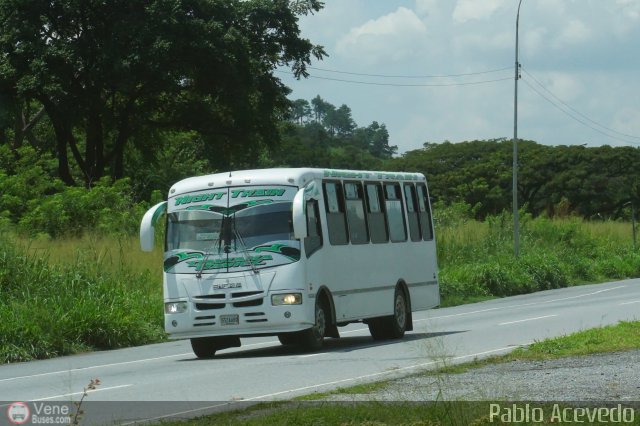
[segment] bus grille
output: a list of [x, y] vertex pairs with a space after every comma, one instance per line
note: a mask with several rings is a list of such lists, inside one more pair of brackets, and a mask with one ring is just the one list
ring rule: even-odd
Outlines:
[[245, 320], [245, 322], [249, 323], [266, 322], [269, 320], [265, 317], [265, 313], [263, 312], [249, 312], [251, 313], [246, 313], [244, 314]]
[[221, 309], [225, 307], [225, 303], [196, 303], [195, 306], [196, 310], [203, 311], [201, 310], [206, 310]]
[[258, 297], [254, 299], [234, 302], [234, 299], [250, 297], [251, 296], [264, 296], [264, 291], [246, 291], [244, 292], [236, 292], [230, 294], [230, 300], [226, 298], [226, 294], [217, 294], [196, 296], [195, 306], [196, 310], [201, 311], [220, 309], [224, 309], [227, 303], [232, 303], [233, 307], [238, 307], [236, 308], [262, 306], [265, 297]]
[[248, 301], [241, 302], [237, 302], [233, 303], [234, 308], [235, 307], [244, 307], [259, 306], [263, 304], [263, 299], [257, 299]]

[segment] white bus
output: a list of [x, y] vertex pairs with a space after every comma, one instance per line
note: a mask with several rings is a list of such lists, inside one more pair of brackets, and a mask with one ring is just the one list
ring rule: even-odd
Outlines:
[[282, 344], [297, 344], [309, 349], [321, 348], [325, 337], [339, 337], [338, 327], [359, 321], [367, 324], [374, 339], [400, 338], [412, 328], [412, 312], [436, 307], [440, 302], [436, 249], [427, 183], [423, 174], [302, 168], [283, 168], [228, 172], [184, 179], [171, 187], [167, 200], [147, 210], [141, 222], [140, 237], [142, 250], [151, 251], [154, 245], [154, 223], [166, 211], [166, 225], [163, 280], [165, 329], [172, 339], [189, 338], [197, 358], [212, 358], [219, 349], [240, 346], [240, 337], [276, 335]]

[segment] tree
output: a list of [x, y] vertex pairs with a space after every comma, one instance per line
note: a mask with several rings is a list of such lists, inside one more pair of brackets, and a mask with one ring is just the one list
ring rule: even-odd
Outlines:
[[311, 115], [311, 107], [308, 101], [304, 99], [298, 99], [292, 102], [291, 113], [290, 111], [292, 121], [300, 125], [304, 124]]
[[330, 130], [339, 136], [343, 137], [351, 135], [357, 126], [351, 115], [351, 109], [347, 105], [343, 104], [337, 109], [333, 108], [327, 116], [325, 121]]
[[389, 134], [386, 128], [385, 124], [380, 124], [375, 120], [372, 124], [365, 128], [357, 129], [355, 136], [361, 140], [360, 144], [372, 154], [375, 157], [382, 159], [390, 159], [397, 151], [397, 146], [389, 146]]
[[312, 109], [314, 114], [314, 121], [322, 124], [326, 116], [331, 109], [335, 109], [335, 107], [329, 103], [325, 101], [318, 95], [311, 100]]
[[288, 90], [272, 73], [277, 66], [290, 65], [297, 78], [308, 76], [306, 69], [312, 58], [321, 59], [326, 55], [323, 48], [299, 36], [298, 16], [320, 10], [323, 4], [318, 0], [273, 0], [152, 0], [148, 1], [56, 0], [46, 1], [0, 0], [0, 95], [19, 104], [37, 102], [54, 128], [59, 177], [68, 184], [74, 183], [69, 154], [80, 170], [86, 185], [90, 186], [108, 171], [115, 178], [123, 177], [125, 146], [133, 140], [141, 144], [138, 149], [158, 150], [152, 139], [141, 137], [157, 130], [195, 130], [203, 137], [208, 157], [213, 166], [227, 164], [236, 159], [243, 161], [260, 151], [259, 146], [273, 144], [278, 138], [277, 124], [289, 107]]

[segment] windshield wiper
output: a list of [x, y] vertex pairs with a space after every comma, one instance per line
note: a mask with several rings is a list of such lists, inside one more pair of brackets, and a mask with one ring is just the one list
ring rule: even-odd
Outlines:
[[236, 238], [236, 240], [240, 242], [242, 253], [245, 259], [249, 264], [254, 274], [259, 274], [259, 271], [254, 264], [248, 252], [248, 248], [243, 239], [241, 235], [235, 226], [235, 214], [234, 216], [234, 225], [233, 230], [235, 234]]
[[[218, 244], [218, 254], [220, 254], [222, 242], [221, 238], [225, 224], [225, 217], [223, 217], [221, 222], [220, 227], [218, 234], [218, 238], [215, 239], [210, 247], [206, 252], [199, 269], [196, 272], [196, 278], [201, 279], [203, 271], [210, 255], [211, 255], [216, 243]], [[225, 245], [225, 252], [228, 253], [227, 249], [227, 245]]]

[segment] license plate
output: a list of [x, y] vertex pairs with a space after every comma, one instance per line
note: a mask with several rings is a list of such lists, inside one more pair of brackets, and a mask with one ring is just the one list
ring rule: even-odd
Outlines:
[[231, 325], [238, 325], [239, 323], [239, 315], [237, 314], [234, 314], [230, 315], [221, 315], [220, 318], [220, 322], [222, 326]]

